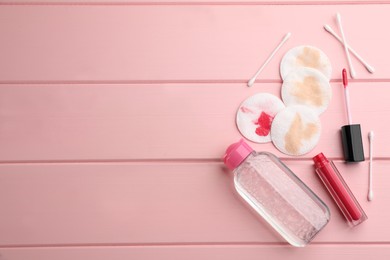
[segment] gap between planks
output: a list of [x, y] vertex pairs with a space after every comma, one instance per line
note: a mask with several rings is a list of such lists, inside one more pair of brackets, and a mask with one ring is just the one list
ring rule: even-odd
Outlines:
[[[55, 81], [2, 81], [0, 79], [0, 88], [2, 84], [3, 85], [68, 85], [105, 85], [109, 84], [116, 85], [126, 85], [130, 84], [135, 85], [144, 85], [173, 84], [243, 84], [247, 84], [248, 80], [236, 80], [232, 79], [222, 80], [194, 80], [188, 79], [190, 80], [104, 80], [92, 81], [90, 80], [76, 81], [69, 80]], [[390, 84], [390, 79], [370, 79], [367, 78], [363, 79], [349, 79], [349, 83], [384, 83], [389, 82]], [[256, 80], [255, 84], [270, 83], [280, 83], [284, 82], [280, 79], [262, 79], [260, 80]], [[341, 83], [343, 79], [331, 79], [329, 83]]]
[[79, 1], [69, 1], [71, 2], [59, 1], [55, 2], [51, 1], [9, 1], [1, 2], [0, 6], [5, 5], [31, 5], [60, 6], [70, 6], [74, 5], [81, 6], [130, 6], [134, 5], [138, 6], [159, 5], [173, 5], [177, 6], [200, 5], [267, 5], [375, 5], [390, 4], [390, 1], [386, 0], [383, 1], [377, 0], [375, 1], [308, 1], [282, 1], [278, 2], [274, 1], [252, 1], [254, 2], [248, 1], [239, 2], [235, 1], [223, 1], [219, 2], [217, 1], [199, 2], [195, 1], [181, 2], [169, 1], [163, 2], [144, 1], [146, 2], [119, 1], [108, 2], [100, 1], [93, 1], [89, 2]]
[[[171, 158], [169, 159], [127, 159], [87, 160], [40, 160], [0, 161], [0, 166], [5, 165], [29, 165], [58, 164], [56, 165], [67, 164], [195, 164], [223, 164], [222, 160], [214, 158], [180, 159]], [[281, 161], [292, 162], [312, 162], [312, 158], [286, 158], [280, 157]], [[372, 161], [379, 162], [386, 162], [390, 161], [390, 157], [374, 157]], [[343, 158], [337, 157], [328, 157], [328, 159], [337, 162], [344, 162]], [[365, 158], [365, 162], [369, 162], [369, 158]]]
[[[0, 245], [0, 249], [25, 248], [61, 248], [84, 247], [84, 248], [91, 247], [218, 247], [222, 246], [237, 247], [251, 247], [255, 246], [262, 247], [285, 247], [290, 245], [286, 242], [265, 242], [261, 243], [253, 242], [227, 242], [229, 243], [209, 242], [210, 243], [204, 242], [206, 243], [102, 243], [68, 244], [32, 244], [10, 245], [4, 246]], [[390, 242], [374, 241], [368, 242], [311, 242], [310, 245], [315, 246], [322, 246], [326, 247], [331, 246], [356, 246], [358, 247], [366, 245], [375, 246], [389, 246]]]

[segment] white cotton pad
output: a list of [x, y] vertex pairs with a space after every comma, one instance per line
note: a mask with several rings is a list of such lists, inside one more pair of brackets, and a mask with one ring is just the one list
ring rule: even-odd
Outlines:
[[265, 143], [271, 141], [270, 131], [272, 122], [276, 114], [284, 108], [285, 106], [281, 100], [277, 97], [271, 94], [265, 93], [260, 93], [252, 96], [245, 100], [240, 106], [237, 112], [236, 120], [237, 126], [242, 135], [249, 140], [259, 143]]
[[283, 80], [285, 79], [288, 74], [292, 71], [302, 67], [307, 67], [312, 68], [318, 70], [323, 73], [328, 80], [331, 78], [332, 69], [330, 61], [328, 57], [319, 49], [315, 47], [309, 46], [298, 46], [288, 51], [284, 56], [281, 62], [280, 67], [280, 73]]
[[282, 86], [281, 93], [282, 99], [286, 106], [295, 105], [303, 105], [307, 106], [311, 108], [319, 115], [326, 110], [330, 102], [332, 95], [332, 90], [328, 80], [323, 74], [316, 70], [309, 68], [304, 67], [293, 71], [287, 75], [284, 81]]
[[298, 105], [287, 107], [278, 113], [274, 118], [271, 129], [271, 136], [273, 144], [283, 153], [296, 156], [305, 154], [312, 150], [317, 144], [319, 140], [321, 131], [321, 123], [316, 113], [306, 106]]

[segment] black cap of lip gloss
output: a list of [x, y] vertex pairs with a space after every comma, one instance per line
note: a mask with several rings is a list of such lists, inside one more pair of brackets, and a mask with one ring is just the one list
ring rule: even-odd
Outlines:
[[345, 161], [348, 162], [358, 162], [363, 161], [365, 160], [364, 155], [364, 153], [362, 141], [361, 129], [360, 124], [354, 124], [350, 125], [346, 125], [341, 128], [342, 141]]

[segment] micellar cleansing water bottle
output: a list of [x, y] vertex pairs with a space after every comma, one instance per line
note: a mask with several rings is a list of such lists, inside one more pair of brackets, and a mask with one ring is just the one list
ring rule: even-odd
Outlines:
[[266, 152], [256, 152], [247, 144], [242, 140], [229, 146], [224, 157], [224, 162], [229, 169], [233, 170], [235, 188], [244, 200], [260, 215], [288, 242], [293, 246], [302, 247], [308, 244], [325, 225], [329, 222], [330, 214], [328, 207], [285, 165], [273, 154]]

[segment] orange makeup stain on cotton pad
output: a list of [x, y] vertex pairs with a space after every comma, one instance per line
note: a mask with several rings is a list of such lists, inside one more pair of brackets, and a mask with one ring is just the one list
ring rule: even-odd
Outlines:
[[276, 115], [272, 123], [271, 130], [271, 138], [273, 143], [277, 149], [286, 154], [296, 156], [305, 154], [309, 152], [317, 145], [320, 138], [321, 130], [321, 123], [317, 114], [309, 107], [301, 105], [292, 105], [287, 107]]
[[321, 69], [322, 66], [321, 61], [321, 55], [319, 50], [312, 48], [308, 47], [304, 47], [302, 52], [301, 54], [297, 56], [296, 60], [297, 64], [301, 65], [301, 66], [313, 68], [317, 69]]
[[309, 123], [305, 125], [303, 124], [302, 119], [299, 113], [297, 113], [288, 131], [285, 136], [285, 148], [289, 153], [294, 154], [299, 154], [302, 145], [302, 141], [305, 140], [311, 139], [313, 135], [317, 133], [318, 129], [318, 127], [313, 123]]
[[323, 51], [316, 47], [308, 45], [301, 45], [303, 46], [298, 46], [291, 49], [283, 56], [280, 66], [280, 73], [283, 80], [293, 71], [302, 67], [307, 68], [315, 69], [319, 71], [329, 80], [331, 77], [332, 71], [332, 67], [329, 59]]
[[307, 106], [314, 110], [314, 111], [318, 116], [325, 111], [329, 105], [332, 97], [332, 89], [328, 80], [322, 73], [312, 68], [303, 67], [293, 71], [287, 76], [283, 82], [281, 91], [281, 95], [284, 102], [287, 106], [296, 105], [302, 105]]
[[323, 105], [323, 99], [324, 99], [322, 91], [317, 79], [312, 76], [308, 76], [303, 79], [303, 81], [304, 82], [300, 81], [295, 82], [295, 86], [292, 90], [291, 93], [297, 98], [299, 102], [309, 104], [311, 104], [318, 107]]

